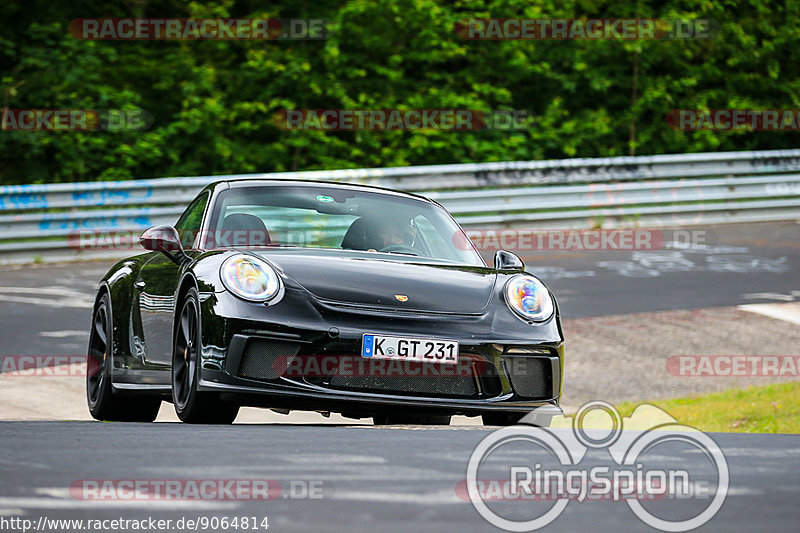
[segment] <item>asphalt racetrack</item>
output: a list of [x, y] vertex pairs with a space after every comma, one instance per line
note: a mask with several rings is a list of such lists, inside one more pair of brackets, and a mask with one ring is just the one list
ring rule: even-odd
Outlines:
[[[48, 531], [77, 530], [76, 524], [60, 529], [42, 519], [165, 519], [225, 517], [267, 517], [270, 531], [495, 531], [457, 490], [474, 447], [494, 429], [477, 425], [387, 427], [341, 424], [261, 424], [226, 427], [196, 427], [174, 423], [134, 424], [57, 421], [0, 421], [0, 531], [22, 530], [12, 519], [26, 519]], [[767, 303], [783, 303], [800, 301], [800, 224], [788, 222], [703, 228], [712, 238], [710, 244], [691, 244], [650, 251], [564, 251], [518, 250], [531, 271], [538, 274], [557, 293], [565, 319]], [[111, 262], [97, 262], [0, 268], [0, 355], [85, 354], [91, 305], [96, 284]], [[730, 488], [720, 512], [699, 531], [796, 531], [800, 522], [800, 481], [800, 435], [711, 434], [729, 462]], [[155, 479], [268, 479], [278, 482], [281, 492], [272, 500], [89, 501], [69, 488], [79, 481]], [[572, 502], [546, 530], [653, 531], [622, 501]], [[702, 468], [703, 454], [677, 451], [674, 456], [689, 470]], [[611, 459], [598, 451], [593, 460], [611, 465]], [[533, 454], [524, 458], [532, 464], [541, 459]]]
[[[0, 517], [60, 519], [170, 519], [210, 517], [268, 517], [269, 531], [389, 532], [426, 531], [500, 531], [483, 521], [469, 502], [459, 497], [455, 487], [464, 479], [467, 461], [475, 446], [492, 428], [399, 428], [263, 425], [236, 425], [229, 427], [194, 427], [177, 424], [137, 424], [77, 422], [5, 422], [0, 425], [2, 484], [0, 491]], [[725, 454], [730, 472], [730, 489], [719, 513], [698, 531], [750, 532], [755, 531], [796, 531], [800, 516], [797, 503], [800, 498], [800, 436], [776, 435], [711, 434]], [[165, 478], [170, 479], [267, 479], [277, 481], [283, 489], [277, 499], [266, 501], [88, 501], [69, 491], [70, 486], [83, 479], [108, 480]], [[571, 502], [546, 531], [652, 531], [622, 501], [585, 502]], [[703, 454], [687, 453], [678, 457], [687, 470], [704, 466]], [[546, 459], [544, 451], [524, 457], [529, 464]], [[593, 464], [614, 465], [609, 456], [596, 457]]]

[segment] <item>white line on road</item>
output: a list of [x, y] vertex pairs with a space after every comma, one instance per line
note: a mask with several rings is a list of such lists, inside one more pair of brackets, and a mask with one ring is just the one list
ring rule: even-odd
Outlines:
[[61, 338], [68, 337], [79, 336], [83, 337], [88, 335], [88, 331], [82, 330], [63, 330], [59, 331], [45, 331], [39, 332], [39, 336], [54, 338]]
[[52, 287], [4, 287], [0, 286], [0, 293], [32, 294], [41, 295], [69, 296], [74, 297], [87, 297], [86, 293], [69, 288], [56, 286]]
[[40, 298], [17, 296], [3, 294], [0, 297], [0, 303], [5, 302], [10, 302], [44, 306], [49, 307], [69, 307], [90, 309], [94, 302], [89, 299], [67, 298], [49, 300], [44, 298]]
[[161, 511], [177, 509], [192, 510], [204, 510], [235, 509], [238, 504], [232, 503], [201, 501], [163, 500], [159, 501], [85, 500], [65, 499], [45, 497], [0, 497], [0, 507], [6, 507], [26, 509], [66, 509], [95, 510], [99, 508], [137, 508]]
[[800, 291], [793, 291], [789, 294], [773, 293], [769, 292], [753, 293], [744, 294], [742, 297], [745, 299], [766, 299], [784, 301], [790, 302], [794, 301], [795, 297], [795, 292], [800, 292]]
[[[51, 307], [55, 306], [66, 307], [89, 308], [93, 305], [94, 301], [91, 295], [66, 287], [50, 286], [52, 287], [8, 287], [0, 286], [0, 301], [7, 302], [21, 303]], [[47, 299], [46, 296], [51, 296], [62, 297], [57, 299]]]
[[386, 492], [372, 491], [336, 491], [333, 498], [336, 500], [344, 500], [365, 501], [385, 503], [399, 503], [429, 505], [454, 504], [463, 504], [465, 501], [459, 499], [456, 493], [455, 486], [453, 482], [453, 488], [435, 492], [421, 493]]
[[738, 306], [738, 309], [749, 312], [773, 318], [791, 323], [800, 325], [800, 302], [791, 302], [793, 303], [771, 304], [748, 304]]

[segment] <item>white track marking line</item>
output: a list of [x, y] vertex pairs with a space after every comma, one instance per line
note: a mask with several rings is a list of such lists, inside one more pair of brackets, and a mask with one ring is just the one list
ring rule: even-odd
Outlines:
[[[50, 307], [54, 306], [75, 307], [85, 308], [93, 305], [94, 301], [91, 295], [66, 287], [10, 287], [0, 286], [0, 301], [5, 302], [11, 302], [46, 306]], [[48, 299], [47, 296], [59, 297], [61, 298]]]
[[37, 496], [7, 497], [0, 497], [0, 507], [29, 509], [33, 508], [42, 509], [82, 509], [105, 508], [137, 508], [157, 510], [163, 510], [160, 508], [195, 510], [232, 509], [238, 506], [238, 502], [214, 500], [186, 500], [166, 499], [160, 500], [82, 499], [73, 498], [69, 488], [55, 487], [41, 487], [34, 490]]
[[170, 500], [150, 501], [97, 500], [79, 500], [73, 499], [69, 500], [45, 497], [0, 497], [0, 507], [9, 507], [15, 509], [66, 509], [95, 510], [99, 508], [137, 508], [162, 511], [175, 509], [192, 510], [234, 509], [238, 505], [225, 502], [215, 501]]
[[59, 331], [45, 331], [39, 332], [39, 336], [55, 338], [59, 338], [79, 336], [83, 337], [88, 335], [88, 331], [76, 330], [61, 330]]
[[[44, 306], [51, 307], [55, 306], [66, 307], [88, 308], [92, 306], [94, 301], [91, 295], [66, 287], [53, 286], [49, 287], [12, 287], [0, 286], [0, 301], [5, 302], [10, 302]], [[62, 297], [57, 299], [46, 299], [47, 296]]]
[[332, 499], [339, 500], [364, 501], [383, 503], [400, 503], [424, 505], [461, 504], [465, 503], [463, 500], [459, 499], [456, 492], [454, 483], [453, 489], [446, 489], [434, 492], [420, 494], [416, 493], [368, 491], [336, 491]]
[[795, 324], [800, 325], [800, 302], [792, 302], [794, 303], [772, 304], [747, 304], [738, 306], [738, 309]]
[[784, 301], [791, 302], [795, 299], [793, 294], [783, 294], [777, 293], [764, 292], [760, 293], [752, 293], [744, 294], [742, 298], [749, 299], [767, 299]]
[[63, 307], [86, 308], [91, 308], [93, 304], [93, 301], [88, 299], [66, 298], [49, 300], [44, 298], [37, 298], [6, 295], [0, 295], [0, 302], [10, 302], [37, 305], [48, 307]]
[[66, 287], [4, 287], [0, 286], [0, 293], [32, 294], [41, 295], [69, 296], [74, 297], [86, 297], [87, 295], [83, 292]]

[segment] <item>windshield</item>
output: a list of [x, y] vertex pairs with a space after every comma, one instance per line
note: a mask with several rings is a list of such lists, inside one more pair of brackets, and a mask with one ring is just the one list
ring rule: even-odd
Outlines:
[[483, 261], [450, 215], [439, 206], [417, 199], [376, 192], [334, 187], [280, 186], [237, 187], [220, 192], [211, 216], [206, 248], [257, 248], [283, 246], [335, 249], [422, 257], [483, 267]]

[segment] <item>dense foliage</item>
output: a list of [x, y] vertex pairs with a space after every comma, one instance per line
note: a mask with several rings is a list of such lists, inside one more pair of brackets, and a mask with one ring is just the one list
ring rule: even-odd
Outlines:
[[[5, 184], [385, 166], [796, 147], [798, 132], [680, 132], [667, 127], [664, 115], [673, 108], [740, 108], [781, 109], [798, 107], [800, 87], [800, 3], [751, 0], [681, 0], [626, 2], [606, 0], [281, 0], [266, 2], [259, 0], [129, 0], [112, 5], [104, 0], [9, 0], [0, 4], [0, 88], [3, 108], [142, 108], [154, 117], [151, 126], [142, 132], [0, 132], [0, 183]], [[179, 17], [316, 18], [330, 20], [332, 33], [327, 40], [279, 41], [91, 41], [75, 39], [66, 31], [71, 20], [83, 17]], [[473, 41], [460, 39], [453, 30], [457, 20], [473, 17], [575, 18], [594, 17], [710, 18], [720, 23], [719, 33], [707, 40]], [[272, 122], [276, 110], [301, 109], [390, 109], [529, 109], [537, 115], [536, 125], [525, 131], [412, 131], [354, 132], [282, 131]]]

